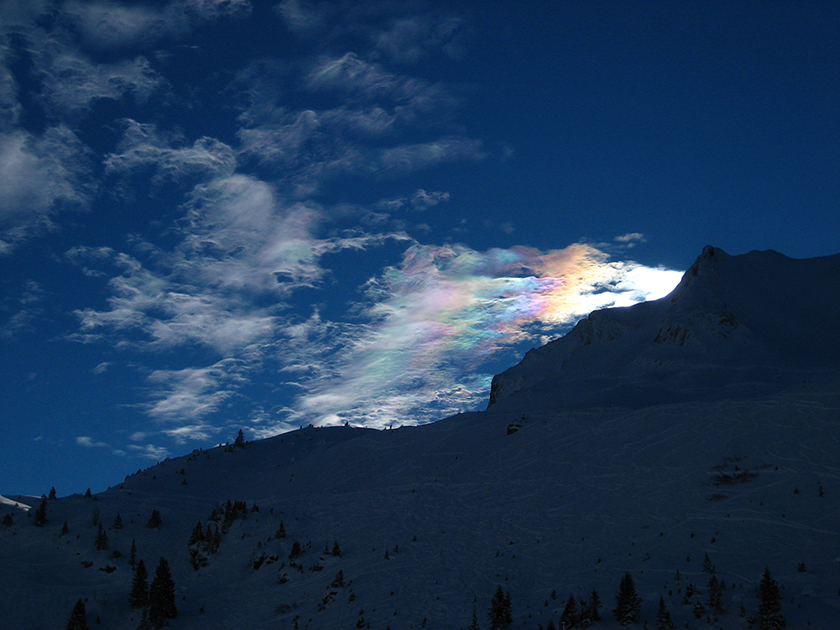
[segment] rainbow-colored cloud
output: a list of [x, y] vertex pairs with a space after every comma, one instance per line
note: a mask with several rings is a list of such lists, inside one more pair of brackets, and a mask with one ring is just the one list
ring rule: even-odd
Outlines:
[[350, 423], [381, 428], [386, 426], [423, 423], [479, 405], [486, 396], [492, 375], [485, 370], [490, 362], [508, 358], [512, 364], [523, 345], [535, 346], [557, 336], [594, 309], [610, 306], [623, 306], [664, 296], [678, 283], [682, 272], [652, 268], [629, 262], [610, 262], [607, 253], [585, 243], [547, 252], [525, 247], [480, 252], [464, 246], [438, 246], [414, 244], [407, 250], [400, 265], [388, 268], [367, 284], [365, 312], [371, 322], [341, 353], [333, 377], [308, 383], [296, 406], [297, 412], [317, 425]]

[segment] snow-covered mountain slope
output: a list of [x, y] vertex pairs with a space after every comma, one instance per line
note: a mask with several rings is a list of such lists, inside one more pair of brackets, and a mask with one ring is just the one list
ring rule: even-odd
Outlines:
[[[17, 500], [3, 496], [0, 496], [0, 505], [3, 505], [17, 508], [21, 510], [26, 511], [30, 508], [30, 503], [23, 503]], [[38, 499], [33, 497], [33, 500]]]
[[655, 403], [715, 398], [733, 398], [780, 391], [805, 378], [818, 378], [825, 368], [840, 368], [840, 255], [795, 261], [772, 250], [733, 256], [708, 245], [670, 295], [653, 302], [593, 312], [567, 335], [527, 354], [521, 363], [494, 378], [490, 403], [509, 409], [536, 404], [568, 409], [602, 406], [642, 407]]
[[[674, 294], [663, 301], [595, 314], [548, 353], [532, 352], [517, 369], [530, 378], [568, 376], [570, 363], [608, 375], [610, 355], [621, 377], [632, 379], [641, 355], [661, 360], [672, 385], [681, 369], [692, 374], [683, 386], [707, 388], [670, 394], [665, 381], [629, 403], [610, 407], [595, 395], [568, 406], [557, 405], [553, 388], [523, 380], [486, 411], [456, 416], [430, 425], [382, 431], [348, 428], [310, 428], [234, 448], [221, 447], [165, 461], [93, 497], [73, 496], [46, 501], [46, 524], [36, 527], [37, 504], [28, 512], [0, 504], [0, 628], [63, 628], [76, 601], [85, 597], [90, 628], [134, 629], [142, 615], [129, 607], [131, 541], [151, 574], [161, 555], [169, 559], [176, 587], [178, 616], [169, 622], [172, 629], [227, 629], [468, 628], [474, 611], [484, 629], [491, 598], [500, 584], [511, 596], [515, 629], [558, 623], [567, 596], [586, 599], [595, 588], [603, 601], [598, 628], [619, 628], [610, 611], [623, 573], [630, 571], [643, 601], [641, 619], [654, 629], [658, 599], [663, 597], [678, 628], [747, 628], [758, 611], [756, 587], [766, 566], [783, 588], [782, 610], [790, 628], [835, 628], [840, 617], [840, 379], [829, 350], [838, 335], [815, 323], [832, 321], [830, 295], [818, 309], [802, 286], [827, 288], [837, 284], [837, 258], [794, 262], [772, 253], [732, 257], [708, 249]], [[777, 276], [791, 280], [794, 266], [812, 273], [776, 301], [804, 300], [797, 334], [805, 352], [777, 340], [790, 338], [771, 327], [774, 319], [788, 327], [789, 318], [757, 311], [765, 295], [736, 295], [749, 267], [758, 277], [767, 264]], [[710, 574], [702, 569], [706, 554], [725, 584], [722, 612], [696, 610], [708, 602]], [[217, 552], [188, 542], [198, 522], [221, 534]], [[681, 325], [687, 329], [682, 345], [653, 343], [659, 331]], [[717, 369], [727, 370], [729, 387], [717, 392], [710, 384]], [[224, 513], [228, 500], [245, 502], [248, 510]], [[159, 528], [146, 526], [154, 509], [162, 516]], [[96, 546], [101, 526], [107, 537], [107, 550]], [[545, 357], [566, 359], [565, 372]], [[723, 309], [738, 323], [713, 317]], [[290, 559], [297, 541], [302, 553]]]

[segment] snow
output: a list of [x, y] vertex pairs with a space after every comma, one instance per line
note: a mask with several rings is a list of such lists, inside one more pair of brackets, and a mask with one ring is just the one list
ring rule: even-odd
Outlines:
[[[0, 608], [6, 629], [63, 627], [77, 598], [86, 598], [90, 627], [135, 629], [141, 618], [126, 603], [132, 575], [127, 556], [133, 539], [150, 572], [162, 555], [170, 559], [180, 611], [171, 628], [287, 628], [342, 629], [355, 627], [360, 616], [374, 628], [456, 628], [468, 627], [474, 606], [484, 628], [489, 602], [498, 585], [511, 592], [515, 629], [558, 621], [568, 595], [584, 598], [596, 587], [603, 601], [601, 628], [618, 628], [610, 613], [622, 574], [630, 570], [643, 599], [642, 616], [653, 628], [659, 596], [664, 597], [679, 628], [748, 628], [738, 609], [757, 614], [755, 588], [766, 566], [782, 586], [788, 628], [833, 628], [840, 615], [838, 564], [840, 537], [840, 433], [840, 370], [837, 365], [838, 257], [795, 262], [771, 251], [732, 256], [708, 248], [672, 295], [656, 302], [594, 313], [564, 338], [535, 351], [498, 379], [497, 400], [484, 412], [459, 415], [430, 425], [378, 431], [345, 427], [304, 429], [234, 449], [223, 447], [166, 460], [93, 497], [71, 496], [49, 501], [47, 525], [36, 527], [31, 516], [0, 501], [0, 515], [13, 514], [13, 525], [0, 525]], [[233, 523], [206, 567], [194, 572], [186, 544], [192, 529], [230, 498], [260, 509]], [[708, 554], [726, 585], [726, 613], [716, 621], [693, 619], [693, 602], [705, 598], [704, 554]], [[681, 344], [653, 342], [659, 333], [680, 325], [689, 331]], [[95, 550], [94, 513], [107, 530], [111, 549]], [[689, 581], [700, 588], [691, 605], [680, 604]], [[295, 540], [305, 549], [293, 567], [287, 557]], [[159, 530], [145, 527], [153, 508], [164, 520]], [[330, 587], [340, 569], [347, 585]], [[323, 552], [339, 541], [341, 557]], [[274, 537], [281, 521], [288, 537]], [[118, 512], [124, 528], [112, 528]]]
[[[24, 511], [28, 511], [33, 503], [33, 501], [28, 501], [27, 503], [23, 503], [19, 500], [23, 497], [18, 497], [18, 500], [8, 498], [4, 496], [0, 496], [0, 505], [13, 507]], [[32, 496], [31, 499], [36, 500]]]

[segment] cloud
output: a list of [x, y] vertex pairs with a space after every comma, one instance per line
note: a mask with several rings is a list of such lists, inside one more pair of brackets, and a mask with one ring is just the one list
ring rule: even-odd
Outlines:
[[344, 99], [357, 98], [365, 101], [382, 102], [383, 98], [389, 102], [409, 107], [414, 110], [423, 110], [438, 106], [442, 103], [451, 104], [453, 100], [441, 85], [432, 84], [422, 79], [391, 73], [379, 65], [365, 60], [351, 52], [339, 57], [326, 57], [317, 62], [305, 78], [307, 88], [314, 91], [339, 92]]
[[207, 441], [219, 433], [219, 428], [208, 424], [196, 423], [177, 427], [177, 428], [165, 430], [161, 432], [172, 439], [178, 444], [185, 444], [188, 440], [197, 441]]
[[112, 362], [101, 362], [95, 366], [91, 371], [93, 374], [98, 375], [102, 374], [108, 370], [113, 364]]
[[[248, 165], [256, 161], [260, 167], [270, 169], [282, 193], [301, 199], [323, 192], [335, 178], [350, 176], [368, 178], [371, 174], [388, 179], [398, 178], [437, 164], [485, 158], [481, 142], [446, 128], [447, 112], [459, 103], [445, 86], [416, 77], [393, 72], [353, 51], [340, 56], [326, 55], [292, 65], [258, 61], [238, 74], [235, 84], [247, 101], [240, 117], [243, 127], [237, 132], [241, 165]], [[291, 109], [281, 104], [289, 91], [301, 95], [314, 106]], [[428, 117], [436, 113], [434, 131], [439, 137], [430, 134]]]
[[275, 10], [290, 30], [300, 33], [310, 32], [319, 29], [324, 23], [325, 16], [321, 9], [309, 2], [298, 0], [285, 0], [275, 6]]
[[458, 137], [450, 137], [431, 142], [405, 145], [384, 149], [380, 152], [374, 169], [377, 173], [392, 176], [401, 175], [443, 163], [465, 160], [479, 160], [485, 157], [481, 141]]
[[441, 203], [449, 201], [450, 197], [450, 192], [434, 191], [429, 192], [423, 189], [418, 189], [409, 197], [401, 197], [383, 200], [376, 204], [377, 207], [390, 212], [408, 209], [422, 211]]
[[34, 23], [35, 19], [49, 11], [51, 0], [4, 0], [0, 5], [0, 24], [5, 29], [11, 30], [16, 27], [29, 26]]
[[144, 124], [128, 119], [122, 122], [126, 128], [115, 152], [106, 156], [104, 162], [107, 172], [126, 172], [146, 167], [154, 168], [157, 172], [156, 178], [159, 182], [164, 179], [179, 180], [189, 175], [199, 175], [205, 177], [216, 177], [232, 175], [236, 167], [236, 157], [232, 148], [214, 138], [204, 137], [198, 139], [190, 146], [185, 146], [182, 137], [159, 133], [154, 124]]
[[[411, 185], [379, 204], [328, 205], [342, 183], [341, 195], [353, 195], [356, 182], [344, 187], [345, 180], [397, 179], [437, 165], [486, 159], [484, 145], [453, 124], [449, 112], [460, 103], [452, 87], [388, 68], [386, 62], [415, 63], [438, 51], [455, 55], [464, 24], [445, 15], [408, 19], [397, 5], [351, 8], [286, 0], [275, 10], [297, 34], [322, 30], [321, 11], [361, 11], [368, 24], [336, 27], [356, 30], [354, 41], [373, 42], [375, 50], [258, 61], [241, 71], [229, 88], [240, 99], [239, 129], [230, 143], [212, 137], [188, 136], [145, 122], [124, 118], [122, 137], [103, 159], [105, 177], [124, 177], [126, 187], [145, 175], [156, 185], [183, 195], [166, 210], [179, 216], [164, 226], [165, 238], [133, 235], [127, 250], [77, 245], [65, 257], [89, 277], [107, 278], [107, 302], [76, 310], [79, 328], [69, 338], [86, 343], [98, 342], [161, 359], [143, 373], [146, 399], [137, 407], [156, 423], [151, 435], [180, 442], [213, 439], [233, 417], [254, 423], [261, 437], [302, 423], [419, 424], [482, 404], [497, 360], [513, 361], [525, 349], [559, 334], [595, 307], [647, 300], [674, 278], [673, 273], [610, 260], [602, 250], [583, 244], [546, 252], [523, 247], [477, 251], [465, 245], [423, 245], [405, 235], [389, 212], [430, 209], [450, 200], [450, 193]], [[158, 5], [70, 1], [62, 25], [74, 24], [83, 45], [98, 49], [88, 57], [57, 36], [35, 54], [50, 115], [87, 114], [98, 99], [145, 101], [167, 90], [167, 82], [145, 57], [118, 58], [125, 47], [184, 35], [200, 21], [248, 11], [248, 2], [185, 0]], [[18, 195], [22, 216], [37, 206], [47, 218], [59, 202], [81, 204], [90, 193], [79, 193], [81, 146], [53, 169], [37, 138], [19, 132], [5, 151], [15, 174], [35, 174]], [[145, 430], [132, 434], [130, 451], [156, 460], [167, 454]], [[365, 251], [387, 247], [388, 263], [379, 263]], [[9, 120], [16, 120], [14, 99], [4, 106]], [[629, 244], [639, 239], [629, 233], [615, 242]], [[94, 367], [96, 375], [111, 368], [111, 361]], [[107, 49], [112, 62], [93, 63]], [[347, 49], [319, 44], [319, 51]]]
[[0, 135], [0, 254], [7, 254], [19, 243], [42, 230], [53, 227], [52, 217], [61, 210], [68, 208], [80, 209], [86, 206], [95, 188], [88, 179], [90, 164], [88, 152], [72, 131], [63, 125], [49, 129], [39, 137], [22, 131]]
[[65, 19], [72, 21], [88, 44], [104, 48], [119, 47], [141, 43], [150, 43], [159, 39], [183, 33], [188, 30], [188, 22], [183, 11], [173, 10], [173, 4], [160, 11], [144, 5], [131, 6], [113, 2], [67, 2], [63, 8]]
[[14, 128], [18, 123], [23, 109], [17, 97], [18, 89], [18, 84], [8, 66], [9, 51], [0, 45], [0, 130], [5, 129]]
[[[540, 345], [568, 330], [574, 322], [597, 308], [626, 305], [663, 296], [678, 283], [681, 272], [646, 267], [629, 261], [611, 261], [605, 252], [585, 243], [547, 252], [525, 247], [479, 251], [463, 245], [435, 246], [412, 242], [398, 234], [345, 233], [327, 238], [317, 237], [317, 228], [325, 219], [322, 211], [304, 204], [283, 205], [269, 184], [238, 174], [196, 186], [184, 208], [180, 242], [169, 252], [144, 245], [145, 261], [104, 248], [73, 248], [66, 256], [81, 266], [112, 265], [108, 309], [79, 311], [79, 340], [109, 339], [118, 345], [157, 351], [199, 347], [212, 349], [220, 358], [204, 365], [156, 370], [147, 377], [149, 401], [143, 408], [148, 416], [168, 426], [164, 433], [175, 440], [205, 440], [219, 431], [221, 418], [235, 406], [240, 416], [249, 417], [254, 402], [244, 391], [265, 379], [292, 394], [293, 403], [258, 413], [261, 436], [304, 423], [333, 424], [348, 422], [374, 427], [424, 423], [482, 404], [494, 369], [500, 359], [512, 363], [524, 348]], [[330, 271], [323, 258], [329, 253], [331, 264], [341, 266], [340, 252], [357, 251], [401, 240], [407, 243], [400, 265], [385, 267], [360, 286], [362, 299], [326, 318], [316, 308], [307, 319], [283, 306], [284, 295], [303, 287], [324, 291]], [[445, 193], [429, 193], [421, 189], [402, 202], [424, 204], [445, 199]]]
[[86, 448], [97, 448], [108, 447], [108, 444], [104, 443], [105, 442], [96, 441], [92, 438], [88, 436], [77, 436], [75, 442], [76, 440], [77, 445], [82, 446]]
[[41, 284], [33, 280], [27, 280], [21, 288], [0, 299], [0, 338], [11, 341], [21, 333], [30, 329], [34, 320], [41, 314], [42, 310], [40, 304], [44, 299], [46, 293]]
[[401, 63], [418, 63], [434, 51], [442, 51], [450, 57], [459, 57], [463, 51], [462, 39], [466, 30], [464, 20], [455, 16], [447, 16], [439, 18], [428, 16], [401, 17], [392, 21], [388, 28], [376, 32], [372, 38], [375, 48], [392, 60]]
[[637, 242], [645, 242], [645, 238], [643, 234], [636, 232], [629, 233], [615, 237], [613, 241], [631, 246]]
[[185, 2], [176, 4], [175, 6], [183, 6], [185, 10], [193, 13], [206, 20], [215, 19], [221, 17], [242, 17], [250, 14], [252, 10], [252, 5], [250, 0], [185, 0]]
[[68, 47], [57, 48], [49, 47], [46, 52], [42, 70], [44, 74], [43, 89], [45, 100], [54, 108], [64, 114], [85, 113], [94, 101], [101, 99], [119, 100], [128, 95], [132, 96], [137, 103], [144, 104], [152, 94], [161, 89], [166, 84], [158, 73], [152, 68], [147, 59], [141, 56], [131, 60], [126, 60], [109, 63], [94, 63]]
[[251, 3], [247, 0], [175, 0], [159, 8], [146, 5], [126, 4], [115, 2], [85, 2], [73, 1], [65, 3], [62, 9], [62, 17], [74, 25], [88, 45], [100, 48], [118, 48], [140, 44], [150, 44], [163, 39], [180, 36], [190, 31], [196, 20], [210, 20], [225, 16], [243, 16], [251, 12]]
[[159, 461], [169, 456], [169, 452], [165, 447], [161, 447], [150, 444], [142, 445], [137, 445], [131, 444], [127, 447], [134, 453], [141, 457], [147, 458], [155, 461]]
[[625, 305], [662, 296], [674, 287], [681, 276], [679, 272], [649, 268], [630, 262], [610, 262], [606, 254], [584, 243], [548, 252], [521, 247], [480, 252], [464, 246], [432, 246], [415, 244], [407, 250], [401, 265], [387, 269], [367, 285], [368, 304], [363, 310], [370, 323], [339, 351], [331, 365], [331, 374], [303, 382], [304, 391], [295, 407], [299, 420], [323, 424], [357, 423], [380, 428], [393, 424], [424, 423], [475, 406], [484, 400], [492, 374], [481, 367], [520, 344], [541, 345], [596, 308]]
[[[156, 370], [149, 375], [148, 381], [154, 388], [154, 401], [147, 406], [147, 414], [159, 421], [176, 421], [182, 424], [185, 420], [193, 422], [209, 414], [215, 413], [235, 394], [238, 387], [246, 382], [242, 362], [232, 359], [226, 359], [206, 368], [187, 368], [179, 370]], [[177, 430], [170, 430], [170, 434], [184, 436], [190, 433], [183, 424]], [[203, 438], [207, 433], [207, 426], [198, 425]]]

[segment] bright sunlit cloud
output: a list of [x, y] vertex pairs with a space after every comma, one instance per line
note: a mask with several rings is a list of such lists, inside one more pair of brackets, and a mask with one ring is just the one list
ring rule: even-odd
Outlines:
[[302, 416], [316, 424], [356, 423], [379, 428], [395, 424], [415, 424], [425, 422], [480, 405], [486, 396], [492, 374], [482, 370], [482, 366], [507, 351], [519, 344], [541, 345], [596, 308], [625, 306], [666, 295], [678, 282], [682, 273], [625, 262], [609, 262], [607, 254], [583, 243], [547, 253], [524, 247], [479, 252], [464, 246], [435, 247], [416, 244], [408, 249], [401, 265], [386, 269], [365, 287], [370, 301], [364, 311], [371, 321], [362, 334], [340, 352], [336, 377], [312, 381], [296, 406]]

